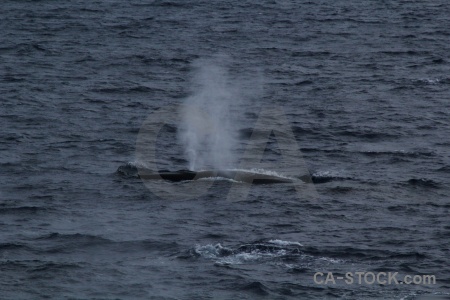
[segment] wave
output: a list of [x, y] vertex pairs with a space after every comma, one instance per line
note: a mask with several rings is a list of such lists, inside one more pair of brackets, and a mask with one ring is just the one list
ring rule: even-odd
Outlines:
[[173, 251], [178, 248], [178, 244], [173, 241], [160, 241], [144, 239], [145, 240], [132, 240], [116, 241], [98, 235], [94, 235], [77, 233], [71, 234], [51, 233], [46, 235], [41, 236], [30, 239], [30, 244], [34, 245], [32, 249], [27, 248], [27, 246], [19, 245], [5, 245], [5, 247], [17, 247], [43, 254], [50, 253], [67, 253], [94, 248], [97, 253], [111, 252], [119, 252], [130, 253], [135, 251], [139, 252], [143, 251], [148, 252], [154, 251], [158, 252]]
[[450, 83], [450, 78], [423, 78], [413, 81], [416, 83], [423, 85], [433, 85], [442, 84], [446, 84]]
[[335, 181], [353, 180], [353, 178], [352, 177], [344, 176], [335, 171], [317, 171], [319, 172], [315, 172], [311, 175], [311, 179], [313, 183], [325, 183], [333, 181]]
[[305, 153], [310, 153], [319, 152], [333, 154], [343, 154], [352, 155], [357, 154], [374, 157], [381, 156], [403, 157], [412, 158], [428, 157], [432, 157], [436, 156], [436, 153], [432, 151], [417, 151], [395, 150], [359, 150], [361, 151], [356, 150], [334, 149], [307, 148], [301, 148], [300, 150]]
[[428, 188], [440, 188], [440, 184], [437, 182], [430, 179], [422, 178], [412, 178], [407, 181], [407, 184], [413, 186], [423, 187]]
[[139, 178], [138, 169], [139, 168], [144, 168], [145, 166], [137, 162], [129, 162], [125, 164], [118, 167], [118, 168], [115, 173], [122, 177], [127, 178]]
[[415, 158], [420, 157], [430, 157], [435, 156], [435, 153], [431, 151], [412, 151], [398, 150], [388, 151], [390, 150], [384, 151], [371, 150], [367, 151], [360, 151], [356, 153], [358, 153], [369, 156], [383, 156], [388, 155], [392, 156], [409, 157]]
[[14, 243], [0, 243], [0, 251], [6, 250], [4, 251], [15, 250], [13, 251], [22, 250], [32, 250], [27, 246], [22, 244]]
[[255, 282], [245, 283], [237, 286], [237, 289], [240, 290], [253, 293], [254, 294], [261, 296], [267, 296], [271, 293], [269, 293], [269, 288], [260, 282], [258, 281], [253, 281]]
[[426, 258], [425, 254], [414, 251], [402, 252], [397, 252], [388, 250], [376, 249], [362, 249], [354, 247], [342, 246], [331, 246], [324, 249], [318, 249], [314, 247], [308, 247], [303, 250], [305, 254], [317, 256], [333, 257], [336, 261], [340, 261], [344, 259], [355, 260], [378, 260], [401, 259], [422, 259]]
[[139, 93], [145, 93], [153, 91], [161, 91], [161, 89], [153, 88], [145, 86], [139, 85], [140, 86], [130, 87], [114, 87], [96, 88], [92, 90], [94, 92], [110, 94], [120, 94]]
[[101, 244], [109, 244], [114, 242], [110, 240], [96, 235], [83, 234], [79, 233], [69, 234], [51, 233], [46, 235], [41, 236], [34, 239], [36, 241], [40, 241], [53, 242], [69, 244], [76, 244], [78, 248], [78, 246], [89, 246]]
[[255, 264], [272, 264], [285, 268], [288, 272], [301, 273], [332, 264], [339, 264], [346, 261], [338, 255], [343, 253], [322, 252], [312, 247], [304, 247], [301, 243], [294, 241], [289, 241], [278, 239], [267, 239], [250, 243], [238, 245], [234, 247], [227, 247], [217, 244], [198, 245], [178, 255], [177, 258], [182, 259], [203, 259], [212, 261], [216, 266], [225, 266]]
[[344, 130], [336, 132], [335, 135], [354, 137], [356, 138], [363, 139], [373, 140], [378, 139], [395, 138], [399, 136], [398, 134], [389, 133], [380, 131], [366, 130], [356, 130], [346, 129], [348, 130]]
[[48, 212], [54, 210], [49, 208], [36, 206], [23, 206], [19, 207], [0, 207], [0, 214], [12, 214], [16, 215], [27, 214], [36, 214], [42, 212]]
[[287, 246], [291, 245], [300, 246], [304, 246], [301, 243], [297, 242], [286, 241], [277, 239], [273, 240], [270, 240], [267, 242], [275, 244], [282, 246]]
[[436, 170], [436, 171], [441, 172], [443, 172], [450, 173], [450, 166], [446, 166], [442, 167]]
[[197, 245], [193, 248], [178, 256], [178, 258], [201, 258], [213, 260], [218, 265], [232, 265], [270, 261], [277, 259], [288, 259], [294, 257], [300, 257], [302, 254], [301, 247], [303, 245], [297, 242], [280, 240], [278, 239], [272, 239], [270, 240], [262, 241], [246, 244], [239, 245], [235, 248], [225, 247], [220, 244]]
[[29, 268], [28, 272], [30, 273], [39, 272], [45, 272], [45, 273], [49, 272], [53, 273], [55, 272], [68, 270], [75, 269], [82, 269], [82, 265], [78, 263], [65, 263], [47, 262], [43, 262], [33, 267], [27, 267]]

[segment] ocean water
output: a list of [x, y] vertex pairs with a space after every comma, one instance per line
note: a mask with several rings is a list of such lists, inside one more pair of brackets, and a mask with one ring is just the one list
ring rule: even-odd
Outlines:
[[[450, 153], [450, 7], [446, 0], [362, 1], [286, 1], [179, 1], [78, 1], [5, 1], [1, 3], [0, 18], [0, 299], [416, 299], [450, 299], [450, 261]], [[249, 185], [224, 179], [179, 183], [157, 182], [164, 192], [195, 187], [204, 192], [194, 197], [171, 199], [159, 194], [137, 176], [136, 169], [141, 163], [137, 143], [146, 120], [162, 116], [168, 120], [158, 135], [154, 162], [158, 169], [177, 170], [192, 167], [201, 168], [218, 161], [238, 169], [265, 106], [281, 110], [296, 141], [283, 145], [276, 133], [256, 141], [264, 150], [262, 172], [284, 176], [311, 175], [314, 183], [307, 184], [315, 196], [296, 190], [292, 184], [252, 185], [245, 197], [226, 196]], [[399, 279], [406, 275], [436, 275], [436, 285], [315, 283], [313, 274], [333, 272], [336, 276], [357, 272], [399, 272]], [[206, 107], [211, 124], [196, 124], [184, 111], [171, 115], [162, 111], [183, 105]], [[217, 140], [205, 146], [193, 139], [189, 128], [198, 134], [205, 128], [215, 128]], [[301, 167], [283, 162], [283, 150], [283, 146], [297, 151], [294, 161], [305, 163]]]

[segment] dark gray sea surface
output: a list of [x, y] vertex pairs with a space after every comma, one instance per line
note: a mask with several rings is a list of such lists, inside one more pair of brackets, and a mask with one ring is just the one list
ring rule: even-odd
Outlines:
[[[0, 9], [0, 299], [439, 299], [449, 299], [450, 281], [450, 186], [450, 6], [448, 0], [362, 1], [232, 1], [117, 1], [4, 1]], [[255, 185], [239, 197], [226, 196], [249, 186], [227, 179], [156, 183], [167, 194], [177, 188], [206, 187], [201, 195], [170, 200], [138, 178], [137, 142], [146, 119], [158, 119], [158, 111], [192, 103], [206, 105], [212, 124], [224, 124], [217, 141], [197, 156], [231, 162], [228, 168], [238, 168], [257, 124], [269, 125], [257, 121], [266, 107], [282, 110], [295, 140], [290, 144], [304, 164], [297, 176], [311, 175], [314, 183], [301, 183], [314, 191], [314, 198], [288, 183]], [[186, 150], [193, 140], [180, 138], [190, 120], [181, 108], [158, 133], [155, 163], [160, 170], [188, 169], [192, 162]], [[356, 274], [353, 285], [341, 280], [320, 284], [313, 281], [315, 272], [344, 276], [348, 272], [398, 272], [398, 284], [358, 283]], [[283, 145], [275, 134], [257, 141], [264, 150], [265, 173], [294, 176], [283, 172]], [[436, 284], [405, 284], [405, 275], [435, 275]]]

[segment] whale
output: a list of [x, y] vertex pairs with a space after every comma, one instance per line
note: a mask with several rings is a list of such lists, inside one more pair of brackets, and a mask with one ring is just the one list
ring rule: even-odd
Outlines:
[[219, 177], [252, 184], [263, 184], [286, 183], [291, 183], [295, 181], [292, 179], [280, 176], [257, 173], [257, 172], [237, 170], [207, 170], [201, 171], [181, 170], [170, 172], [172, 171], [163, 170], [156, 173], [141, 170], [139, 173], [139, 177], [144, 180], [165, 180], [175, 182], [197, 180], [207, 178], [215, 178]]
[[156, 171], [143, 167], [138, 167], [132, 163], [127, 163], [127, 164], [119, 166], [116, 172], [119, 175], [124, 178], [140, 178], [143, 180], [165, 180], [171, 182], [190, 181], [207, 178], [217, 178], [219, 177], [247, 183], [258, 184], [287, 183], [294, 183], [300, 181], [309, 184], [317, 184], [337, 180], [345, 180], [340, 178], [317, 176], [319, 175], [311, 175], [308, 173], [300, 176], [290, 177], [289, 178], [278, 175], [272, 175], [255, 172], [248, 170], [235, 170], [231, 169], [227, 170], [211, 170], [195, 171], [183, 169], [176, 171], [162, 170]]

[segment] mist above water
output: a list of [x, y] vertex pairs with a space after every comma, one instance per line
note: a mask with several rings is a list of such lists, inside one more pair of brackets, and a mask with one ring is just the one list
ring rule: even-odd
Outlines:
[[184, 147], [190, 170], [197, 170], [210, 168], [217, 169], [229, 168], [233, 167], [237, 160], [233, 151], [236, 147], [237, 142], [236, 135], [237, 131], [236, 122], [236, 117], [232, 113], [233, 108], [236, 104], [239, 97], [235, 87], [230, 80], [228, 74], [227, 69], [223, 66], [215, 62], [200, 60], [194, 64], [195, 68], [192, 85], [193, 88], [192, 95], [185, 99], [181, 114], [181, 121], [179, 138]]

